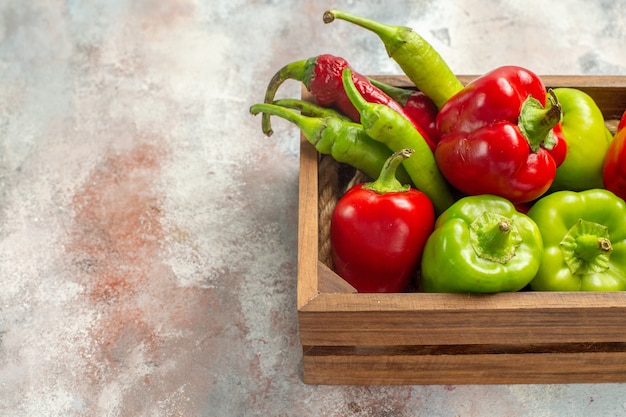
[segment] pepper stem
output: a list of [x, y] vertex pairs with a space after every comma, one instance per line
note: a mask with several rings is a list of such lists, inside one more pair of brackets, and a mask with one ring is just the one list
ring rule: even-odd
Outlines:
[[610, 255], [612, 251], [612, 247], [607, 227], [597, 223], [579, 219], [578, 222], [571, 227], [560, 243], [564, 261], [567, 265], [573, 274], [582, 274], [595, 273], [604, 271], [608, 268]]
[[[273, 102], [277, 91], [284, 81], [291, 79], [303, 82], [307, 88], [308, 88], [313, 69], [315, 65], [317, 57], [313, 57], [308, 59], [293, 62], [286, 65], [276, 72], [268, 84], [265, 95], [264, 103], [268, 104]], [[269, 114], [265, 113], [262, 116], [262, 130], [267, 136], [271, 136], [273, 134]]]
[[506, 264], [509, 260], [515, 256], [516, 250], [523, 240], [509, 218], [498, 214], [485, 211], [482, 215], [477, 217], [470, 225], [470, 239], [475, 252], [481, 258], [491, 261]]
[[302, 115], [313, 117], [335, 117], [346, 122], [352, 122], [351, 119], [342, 113], [332, 108], [321, 106], [309, 101], [299, 99], [287, 98], [274, 100], [273, 104], [283, 107], [300, 111]]
[[393, 86], [382, 82], [373, 78], [369, 78], [370, 83], [381, 90], [385, 93], [391, 97], [401, 105], [405, 106], [409, 98], [410, 98], [414, 91], [410, 89]]
[[250, 107], [250, 112], [255, 115], [261, 113], [268, 116], [272, 115], [280, 117], [296, 125], [302, 132], [309, 142], [317, 148], [318, 143], [322, 138], [322, 133], [327, 125], [326, 118], [320, 118], [304, 116], [298, 112], [273, 104], [264, 104], [255, 104]]
[[387, 159], [383, 167], [379, 176], [375, 181], [364, 184], [363, 188], [377, 192], [378, 194], [382, 194], [390, 192], [405, 192], [410, 189], [410, 185], [404, 185], [396, 178], [396, 172], [402, 161], [410, 157], [414, 153], [414, 149], [407, 148], [394, 153]]
[[547, 95], [550, 102], [550, 107], [545, 107], [536, 99], [529, 95], [522, 104], [518, 125], [522, 133], [528, 142], [532, 151], [537, 153], [542, 146], [546, 149], [550, 150], [556, 143], [551, 130], [561, 121], [562, 115], [562, 109], [554, 92], [550, 88]]
[[324, 12], [323, 17], [323, 22], [327, 24], [332, 22], [336, 19], [344, 20], [371, 31], [379, 36], [385, 47], [389, 56], [392, 56], [405, 42], [401, 34], [404, 31], [411, 30], [405, 27], [389, 25], [370, 19], [358, 16], [335, 9], [331, 9]]

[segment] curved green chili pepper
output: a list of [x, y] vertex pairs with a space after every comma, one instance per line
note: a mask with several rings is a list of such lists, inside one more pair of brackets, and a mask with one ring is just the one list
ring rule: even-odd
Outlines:
[[463, 89], [463, 85], [440, 55], [425, 39], [408, 27], [387, 25], [373, 20], [357, 16], [338, 10], [333, 9], [325, 12], [323, 16], [324, 23], [329, 23], [336, 19], [344, 20], [357, 25], [378, 35], [385, 47], [389, 56], [396, 61], [403, 71], [419, 90], [432, 99], [439, 109], [451, 97]]
[[[264, 103], [252, 105], [249, 111], [253, 114], [263, 113], [280, 117], [298, 126], [305, 137], [320, 153], [330, 155], [339, 162], [347, 164], [363, 172], [374, 179], [378, 177], [386, 161], [392, 154], [387, 146], [369, 137], [360, 124], [352, 122], [347, 122], [337, 117], [309, 117], [292, 110], [277, 105]], [[400, 167], [396, 172], [397, 179], [404, 184], [412, 184], [411, 180], [404, 167]]]
[[352, 80], [351, 70], [346, 68], [342, 74], [343, 84], [349, 99], [359, 112], [361, 117], [361, 124], [368, 135], [375, 140], [384, 143], [391, 151], [396, 152], [405, 148], [415, 149], [414, 155], [402, 162], [416, 188], [426, 194], [431, 200], [437, 213], [441, 213], [452, 204], [454, 200], [447, 183], [438, 168], [432, 151], [422, 136], [408, 120], [390, 108], [380, 104], [367, 102], [359, 93]]

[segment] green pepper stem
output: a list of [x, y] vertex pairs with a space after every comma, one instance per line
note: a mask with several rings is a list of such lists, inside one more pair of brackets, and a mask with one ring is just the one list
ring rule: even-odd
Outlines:
[[440, 109], [446, 101], [462, 89], [463, 85], [437, 51], [423, 38], [410, 27], [389, 25], [370, 19], [357, 16], [336, 9], [326, 10], [323, 16], [324, 23], [329, 23], [337, 19], [343, 20], [354, 24], [372, 32], [380, 38], [388, 54], [402, 69], [405, 74], [415, 85], [421, 91], [432, 100]]
[[484, 212], [482, 215], [477, 217], [470, 225], [470, 233], [472, 245], [477, 255], [482, 258], [491, 261], [505, 264], [516, 254], [516, 249], [521, 242], [521, 238], [519, 234], [512, 225], [511, 220], [505, 217], [494, 213]]
[[483, 230], [480, 241], [483, 248], [489, 251], [493, 251], [494, 249], [498, 249], [505, 245], [508, 240], [511, 229], [511, 225], [508, 219], [501, 219]]
[[407, 192], [410, 188], [409, 184], [404, 185], [396, 178], [396, 172], [402, 162], [413, 154], [415, 150], [407, 148], [394, 153], [387, 159], [383, 167], [379, 176], [375, 181], [364, 184], [363, 188], [368, 189], [381, 194], [392, 192]]
[[579, 219], [568, 231], [561, 241], [560, 244], [563, 260], [570, 270], [572, 274], [582, 274], [595, 273], [605, 271], [608, 267], [612, 246], [609, 237], [608, 228], [601, 224], [581, 219]]
[[282, 98], [274, 101], [273, 104], [283, 107], [300, 111], [304, 115], [312, 117], [335, 117], [343, 120], [347, 122], [353, 122], [350, 118], [335, 109], [318, 105], [309, 101], [290, 98]]
[[337, 19], [343, 20], [354, 24], [363, 28], [371, 31], [378, 35], [385, 47], [389, 55], [392, 56], [404, 43], [401, 36], [401, 32], [407, 28], [389, 25], [370, 19], [358, 16], [335, 9], [324, 11], [323, 18], [323, 23], [330, 23]]
[[527, 97], [522, 106], [519, 118], [518, 125], [522, 133], [528, 142], [530, 147], [533, 152], [538, 152], [541, 146], [547, 149], [552, 149], [554, 143], [551, 137], [551, 130], [561, 121], [562, 115], [562, 109], [554, 92], [550, 88], [548, 96], [551, 105], [545, 108], [538, 100], [531, 96]]
[[295, 111], [273, 104], [264, 104], [255, 104], [250, 107], [250, 112], [255, 115], [261, 113], [268, 116], [272, 115], [280, 117], [294, 124], [299, 128], [310, 143], [316, 146], [321, 139], [323, 130], [326, 128], [326, 120], [323, 118], [318, 118], [305, 116]]
[[[312, 69], [315, 65], [317, 57], [313, 57], [308, 59], [293, 62], [286, 65], [276, 72], [268, 84], [265, 95], [264, 103], [269, 104], [273, 102], [277, 91], [284, 81], [291, 79], [303, 82], [308, 87], [308, 83]], [[267, 136], [271, 136], [273, 134], [269, 114], [263, 112], [262, 119], [262, 130]]]
[[594, 260], [598, 255], [612, 252], [612, 246], [609, 239], [592, 235], [583, 235], [576, 237], [576, 245], [575, 252], [578, 257], [587, 262]]

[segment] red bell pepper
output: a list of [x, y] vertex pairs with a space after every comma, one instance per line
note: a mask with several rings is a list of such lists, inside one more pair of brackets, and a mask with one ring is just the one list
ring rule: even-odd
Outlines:
[[562, 116], [562, 111], [554, 95], [550, 95], [550, 105], [546, 106], [547, 92], [542, 80], [529, 70], [515, 66], [505, 66], [496, 69], [472, 81], [443, 105], [437, 116], [437, 127], [441, 137], [435, 152], [435, 157], [443, 176], [458, 190], [469, 195], [492, 194], [504, 197], [516, 204], [531, 201], [545, 193], [553, 182], [557, 167], [566, 156], [566, 144], [558, 126]]
[[603, 167], [603, 180], [604, 188], [612, 192], [622, 199], [626, 199], [626, 110], [622, 116], [619, 122], [616, 133], [607, 150]]
[[[279, 87], [287, 78], [301, 81], [314, 98], [317, 104], [321, 106], [335, 108], [356, 122], [360, 122], [360, 115], [345, 93], [342, 80], [342, 73], [345, 68], [350, 68], [352, 72], [352, 77], [358, 91], [368, 102], [382, 104], [391, 108], [408, 119], [424, 138], [429, 147], [434, 150], [434, 143], [420, 124], [419, 120], [411, 117], [400, 104], [379, 88], [373, 85], [367, 77], [354, 71], [345, 59], [328, 54], [324, 54], [303, 60], [293, 62], [286, 65], [277, 72], [270, 81], [267, 87], [265, 97], [265, 103], [272, 103]], [[269, 136], [272, 132], [269, 115], [263, 114], [262, 124], [263, 132]]]
[[358, 184], [347, 191], [337, 203], [332, 215], [330, 227], [331, 251], [335, 272], [360, 292], [401, 292], [407, 287], [417, 271], [427, 239], [434, 227], [435, 217], [434, 207], [430, 199], [423, 193], [408, 186], [403, 186], [395, 177], [396, 170], [402, 161], [413, 153], [413, 149], [405, 149], [393, 154], [386, 162], [377, 180], [373, 182]]

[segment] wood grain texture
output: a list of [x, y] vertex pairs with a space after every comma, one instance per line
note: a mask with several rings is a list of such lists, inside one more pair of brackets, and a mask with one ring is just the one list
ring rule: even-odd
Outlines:
[[626, 373], [626, 352], [576, 352], [570, 353], [478, 354], [434, 355], [305, 355], [303, 360], [304, 382], [310, 384], [393, 385], [402, 384], [511, 384], [580, 383], [622, 382]]
[[[298, 314], [300, 339], [303, 347], [303, 379], [308, 384], [445, 384], [626, 382], [626, 292], [586, 293], [526, 292], [491, 294], [430, 294], [415, 292], [396, 294], [360, 294], [318, 259], [318, 154], [303, 137], [301, 143], [299, 230]], [[572, 87], [581, 89], [592, 96], [608, 120], [618, 119], [626, 108], [626, 77], [543, 76], [547, 87]], [[386, 83], [412, 88], [405, 76], [375, 76]], [[459, 76], [466, 83], [475, 76]], [[311, 100], [311, 96], [303, 91], [303, 98]]]

